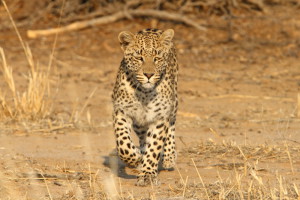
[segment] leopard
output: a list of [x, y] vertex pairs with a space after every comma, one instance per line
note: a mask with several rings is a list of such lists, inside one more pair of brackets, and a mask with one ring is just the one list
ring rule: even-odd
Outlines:
[[[148, 28], [140, 31], [134, 34], [128, 31], [122, 31], [118, 36], [119, 42], [124, 55], [119, 68], [112, 95], [113, 107], [113, 124], [116, 141], [116, 150], [119, 157], [123, 162], [129, 166], [136, 168], [138, 172], [136, 186], [158, 185], [162, 184], [158, 178], [158, 170], [159, 166], [167, 170], [174, 170], [177, 157], [175, 145], [175, 124], [178, 105], [177, 86], [178, 78], [178, 66], [176, 52], [173, 40], [174, 34], [174, 29], [168, 29], [164, 31], [159, 29]], [[139, 146], [133, 143], [132, 135], [136, 134], [139, 142]]]

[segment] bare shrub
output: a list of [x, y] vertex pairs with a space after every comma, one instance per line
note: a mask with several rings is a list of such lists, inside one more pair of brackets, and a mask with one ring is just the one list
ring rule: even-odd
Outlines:
[[[3, 73], [3, 79], [7, 85], [10, 93], [7, 97], [1, 90], [0, 93], [0, 102], [1, 100], [0, 115], [1, 119], [22, 121], [23, 120], [34, 120], [43, 119], [49, 116], [51, 112], [52, 104], [48, 98], [50, 95], [50, 83], [49, 74], [38, 70], [37, 66], [31, 65], [27, 78], [27, 84], [26, 91], [20, 91], [16, 86], [13, 74], [13, 69], [7, 63], [4, 51], [1, 47], [0, 49], [0, 53], [2, 61], [1, 64], [1, 69]], [[27, 47], [26, 52], [27, 55], [31, 55], [31, 51]], [[32, 55], [28, 58], [32, 59]], [[33, 59], [29, 62], [33, 63]]]

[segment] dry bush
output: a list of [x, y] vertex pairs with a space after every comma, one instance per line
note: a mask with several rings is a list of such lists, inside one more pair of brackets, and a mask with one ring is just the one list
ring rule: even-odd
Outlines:
[[[275, 6], [299, 6], [300, 4], [299, 0], [188, 0], [184, 1], [170, 0], [163, 0], [159, 1], [155, 0], [146, 0], [148, 1], [134, 0], [127, 1], [119, 0], [112, 1], [106, 0], [102, 1], [92, 0], [81, 0], [65, 1], [65, 5], [63, 0], [47, 0], [43, 1], [33, 0], [29, 1], [19, 0], [12, 0], [8, 2], [11, 11], [15, 17], [18, 27], [25, 26], [29, 27], [35, 24], [43, 25], [57, 22], [60, 17], [64, 25], [72, 22], [110, 15], [120, 11], [129, 9], [138, 10], [149, 9], [166, 11], [172, 13], [178, 13], [196, 19], [202, 19], [207, 16], [214, 15], [222, 16], [230, 14], [236, 14], [241, 12], [249, 12], [254, 15], [258, 12], [262, 12]], [[5, 20], [6, 16], [0, 14], [0, 19], [3, 22], [0, 26], [0, 30], [12, 27], [10, 23]], [[60, 9], [64, 3], [64, 12], [61, 15]], [[0, 3], [0, 12], [4, 10]]]
[[4, 79], [8, 87], [10, 93], [8, 96], [0, 90], [0, 95], [1, 105], [0, 116], [2, 121], [25, 121], [32, 120], [36, 121], [40, 119], [44, 119], [50, 115], [52, 106], [48, 98], [50, 95], [50, 84], [49, 73], [51, 68], [51, 64], [49, 64], [47, 73], [40, 71], [35, 63], [29, 46], [25, 44], [20, 34], [13, 18], [10, 11], [7, 6], [5, 1], [3, 0], [2, 3], [8, 16], [9, 16], [10, 22], [13, 26], [20, 42], [23, 48], [28, 63], [30, 67], [29, 73], [25, 79], [27, 79], [27, 84], [26, 91], [20, 91], [16, 86], [13, 74], [13, 69], [8, 65], [3, 48], [0, 48], [1, 64], [1, 68]]
[[[4, 91], [0, 89], [0, 122], [18, 122], [17, 127], [19, 129], [18, 123], [23, 125], [27, 131], [28, 129], [40, 132], [48, 132], [55, 131], [66, 128], [73, 127], [73, 123], [77, 122], [87, 103], [85, 105], [79, 113], [77, 106], [73, 111], [74, 116], [58, 116], [60, 113], [53, 115], [53, 94], [51, 94], [51, 82], [53, 82], [50, 75], [52, 71], [52, 66], [57, 40], [59, 34], [56, 34], [52, 49], [48, 66], [40, 67], [34, 59], [31, 51], [28, 45], [24, 42], [18, 29], [18, 25], [14, 19], [10, 10], [5, 1], [1, 0], [5, 11], [9, 18], [10, 23], [14, 28], [20, 43], [24, 51], [29, 68], [28, 73], [24, 77], [26, 83], [26, 88], [22, 89], [18, 88], [13, 75], [13, 68], [7, 63], [5, 54], [3, 48], [0, 47], [0, 67], [2, 71], [4, 85], [8, 86]], [[7, 129], [11, 131], [14, 128], [8, 127]], [[0, 10], [2, 8], [0, 4]], [[32, 122], [29, 124], [26, 122]], [[62, 8], [61, 13], [62, 15]]]
[[[4, 50], [0, 47], [0, 53], [2, 61], [1, 67], [3, 74], [3, 79], [7, 85], [10, 93], [11, 94], [7, 95], [0, 91], [1, 106], [0, 111], [0, 117], [2, 121], [13, 120], [19, 121], [28, 120], [33, 120], [44, 119], [49, 116], [51, 112], [52, 104], [48, 97], [50, 96], [50, 81], [48, 73], [39, 71], [36, 66], [32, 64], [29, 73], [27, 77], [25, 77], [27, 80], [27, 86], [26, 91], [20, 91], [16, 86], [13, 74], [13, 69], [8, 65], [5, 57]], [[30, 63], [34, 63], [32, 59], [31, 52], [29, 48], [26, 49], [26, 54], [29, 55]]]

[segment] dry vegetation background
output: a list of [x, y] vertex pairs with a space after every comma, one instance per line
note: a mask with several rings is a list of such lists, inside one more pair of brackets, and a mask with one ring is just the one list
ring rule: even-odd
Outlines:
[[[300, 68], [299, 64], [300, 48], [300, 0], [132, 0], [128, 1], [116, 0], [11, 0], [7, 1], [1, 0], [0, 7], [0, 193], [0, 199], [178, 199], [300, 199]], [[180, 105], [177, 124], [177, 137], [178, 161], [175, 171], [160, 171], [161, 186], [140, 188], [135, 186], [136, 171], [126, 167], [118, 160], [114, 152], [114, 138], [111, 119], [112, 107], [110, 97], [116, 74], [122, 55], [117, 39], [118, 33], [124, 30], [136, 31], [149, 27], [164, 29], [171, 28], [175, 30], [175, 40], [180, 67], [179, 90]]]

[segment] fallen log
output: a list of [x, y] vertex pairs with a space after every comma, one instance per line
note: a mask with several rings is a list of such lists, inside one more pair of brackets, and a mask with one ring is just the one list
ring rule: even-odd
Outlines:
[[118, 12], [111, 15], [105, 16], [99, 18], [88, 20], [76, 22], [70, 24], [66, 26], [55, 28], [43, 30], [28, 30], [26, 35], [30, 38], [36, 38], [42, 36], [47, 36], [81, 29], [97, 25], [112, 23], [125, 18], [140, 17], [144, 16], [173, 21], [180, 22], [193, 27], [201, 31], [205, 31], [207, 29], [196, 22], [189, 18], [183, 15], [169, 12], [150, 9], [146, 9], [144, 10], [127, 10]]

